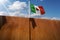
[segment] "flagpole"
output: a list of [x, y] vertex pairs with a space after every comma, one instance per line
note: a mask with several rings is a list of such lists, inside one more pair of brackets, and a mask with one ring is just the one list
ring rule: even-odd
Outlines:
[[31, 20], [30, 17], [30, 0], [28, 1], [29, 7], [29, 12], [28, 10], [29, 16], [29, 40], [31, 40], [31, 27], [30, 23], [31, 25], [30, 20]]
[[29, 19], [30, 17], [30, 0], [29, 1]]

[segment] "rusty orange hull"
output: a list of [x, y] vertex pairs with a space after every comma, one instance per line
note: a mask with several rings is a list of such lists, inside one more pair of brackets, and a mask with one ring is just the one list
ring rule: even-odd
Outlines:
[[33, 19], [36, 25], [34, 29], [32, 23], [29, 18], [25, 18], [13, 17], [6, 17], [6, 21], [7, 21], [2, 27], [0, 31], [0, 40], [60, 40], [60, 21], [55, 20], [51, 20], [39, 19], [34, 19], [36, 18]]

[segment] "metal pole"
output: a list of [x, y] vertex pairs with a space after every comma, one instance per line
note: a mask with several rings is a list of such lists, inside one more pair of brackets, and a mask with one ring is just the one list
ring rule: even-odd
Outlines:
[[30, 19], [30, 0], [28, 1], [29, 7], [29, 12], [28, 10], [29, 16], [29, 40], [31, 40], [31, 30]]

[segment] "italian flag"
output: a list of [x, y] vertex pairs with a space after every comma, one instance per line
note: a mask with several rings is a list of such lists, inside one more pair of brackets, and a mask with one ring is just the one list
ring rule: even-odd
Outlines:
[[35, 14], [40, 15], [46, 14], [45, 13], [43, 6], [36, 6], [32, 4], [30, 4], [31, 13], [32, 11], [34, 15]]

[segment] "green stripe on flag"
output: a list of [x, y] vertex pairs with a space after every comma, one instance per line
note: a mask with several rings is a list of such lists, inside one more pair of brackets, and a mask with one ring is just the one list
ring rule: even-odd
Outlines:
[[36, 10], [33, 4], [30, 4], [31, 12], [36, 13]]

